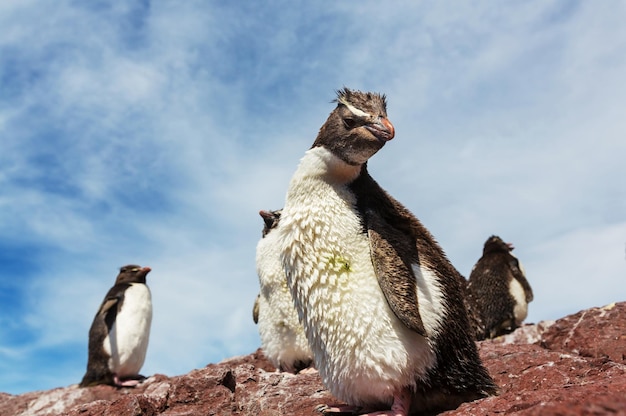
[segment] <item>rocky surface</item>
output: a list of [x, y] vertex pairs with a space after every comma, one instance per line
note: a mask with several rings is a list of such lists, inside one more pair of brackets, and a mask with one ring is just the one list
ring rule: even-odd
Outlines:
[[[462, 405], [444, 415], [484, 415], [503, 414], [536, 415], [626, 415], [626, 301], [599, 308], [591, 308], [556, 321], [523, 326], [511, 334], [479, 343], [481, 357], [500, 388], [501, 395]], [[156, 415], [315, 415], [319, 403], [338, 403], [322, 385], [315, 371], [294, 375], [276, 372], [260, 351], [249, 355], [235, 358], [178, 376], [153, 375], [136, 389], [116, 389], [107, 385], [81, 389], [75, 385], [42, 392], [32, 392], [16, 396], [0, 393], [0, 416], [28, 415], [113, 416]]]

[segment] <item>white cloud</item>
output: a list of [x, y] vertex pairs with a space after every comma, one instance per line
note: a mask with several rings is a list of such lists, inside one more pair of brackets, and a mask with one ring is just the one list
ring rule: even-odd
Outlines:
[[536, 310], [532, 316], [535, 320], [546, 319], [555, 319], [567, 314], [574, 313], [591, 306], [601, 306], [616, 301], [626, 300], [626, 287], [623, 282], [626, 271], [626, 221], [602, 226], [581, 227], [540, 242], [526, 250], [529, 260], [524, 263], [530, 277], [529, 269], [536, 278], [533, 281], [533, 288], [536, 295], [536, 302], [540, 304], [541, 315]]

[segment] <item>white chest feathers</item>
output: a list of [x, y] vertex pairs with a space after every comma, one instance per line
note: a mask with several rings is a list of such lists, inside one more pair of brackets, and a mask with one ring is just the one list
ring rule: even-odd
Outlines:
[[[306, 335], [314, 355], [315, 364], [325, 384], [337, 398], [358, 406], [370, 403], [391, 403], [393, 392], [404, 386], [411, 386], [435, 364], [436, 355], [428, 340], [410, 330], [395, 316], [381, 290], [372, 264], [368, 236], [363, 230], [359, 215], [355, 208], [356, 202], [355, 196], [347, 186], [330, 178], [324, 164], [342, 164], [322, 148], [314, 148], [307, 152], [291, 182], [280, 223], [276, 231], [281, 239], [282, 257], [289, 286], [304, 326]], [[423, 285], [430, 285], [430, 280], [425, 278]]]
[[299, 321], [292, 297], [287, 286], [285, 273], [280, 260], [280, 248], [276, 230], [272, 231], [258, 242], [256, 254], [256, 262], [261, 291], [259, 300], [258, 325], [263, 351], [272, 364], [277, 368], [284, 371], [294, 372], [300, 367], [308, 365], [313, 359], [303, 328]]
[[523, 287], [516, 278], [512, 278], [509, 283], [509, 292], [514, 300], [515, 305], [513, 310], [516, 326], [521, 326], [522, 322], [526, 319], [528, 312], [528, 304], [526, 300], [526, 294]]
[[125, 291], [123, 304], [117, 314], [116, 319], [104, 343], [105, 351], [110, 355], [109, 364], [109, 369], [119, 377], [137, 376], [144, 363], [148, 345], [152, 316], [152, 306], [150, 289], [144, 284], [138, 283], [133, 283]]

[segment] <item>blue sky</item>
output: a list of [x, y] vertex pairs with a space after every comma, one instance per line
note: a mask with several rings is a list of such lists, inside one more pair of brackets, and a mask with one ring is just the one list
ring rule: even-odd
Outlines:
[[389, 118], [396, 128], [396, 137], [370, 161], [370, 173], [387, 190], [414, 212], [437, 238], [455, 265], [466, 277], [481, 254], [483, 242], [493, 233], [514, 244], [536, 295], [527, 322], [553, 319], [593, 306], [626, 300], [626, 116], [626, 34], [624, 1], [428, 2], [282, 2], [140, 1], [94, 2], [9, 0], [0, 4], [0, 363], [0, 392], [17, 393], [69, 385], [81, 381], [87, 358], [87, 335], [93, 315], [122, 265], [133, 263], [153, 267], [148, 279], [153, 294], [154, 314], [151, 340], [143, 373], [177, 375], [231, 356], [251, 353], [261, 344], [250, 314], [258, 286], [253, 258], [263, 223], [257, 211], [282, 207], [288, 180], [331, 110], [335, 90], [344, 86], [387, 93]]

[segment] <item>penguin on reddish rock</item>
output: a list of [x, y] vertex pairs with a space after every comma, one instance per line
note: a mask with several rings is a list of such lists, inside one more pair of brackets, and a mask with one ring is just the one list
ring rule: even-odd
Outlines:
[[262, 236], [257, 245], [256, 254], [257, 272], [261, 290], [256, 300], [253, 312], [254, 321], [258, 324], [259, 333], [264, 354], [275, 367], [281, 371], [296, 373], [312, 365], [313, 357], [303, 330], [297, 315], [292, 297], [287, 286], [285, 273], [280, 261], [280, 248], [274, 230], [279, 223], [281, 210], [267, 211], [261, 210], [260, 214], [264, 221]]
[[142, 267], [135, 265], [128, 265], [121, 268], [114, 285], [107, 293], [94, 319], [89, 332], [88, 357], [87, 369], [79, 387], [86, 387], [101, 384], [108, 384], [120, 387], [134, 387], [145, 378], [138, 373], [144, 363], [148, 345], [152, 316], [152, 306], [150, 290], [146, 284], [146, 276], [152, 270], [148, 267]]
[[350, 405], [346, 407], [322, 407], [325, 413], [358, 409], [370, 411], [380, 410], [376, 415], [406, 415], [410, 412], [434, 412], [456, 408], [459, 404], [496, 394], [497, 388], [481, 361], [474, 342], [464, 303], [460, 276], [431, 234], [412, 213], [380, 187], [368, 172], [367, 161], [395, 136], [394, 126], [388, 121], [385, 95], [344, 88], [337, 93], [337, 105], [321, 128], [313, 145], [305, 154], [290, 182], [280, 222], [276, 231], [288, 284], [313, 354], [315, 364], [324, 384], [334, 396]]
[[513, 245], [505, 242], [499, 237], [494, 235], [488, 238], [484, 245], [483, 254], [471, 271], [468, 284], [468, 291], [480, 313], [483, 329], [477, 335], [477, 339], [492, 338], [509, 333], [519, 327], [527, 317], [528, 309], [528, 303], [533, 300], [533, 293], [521, 263], [512, 253]]

